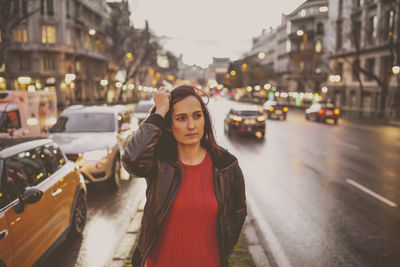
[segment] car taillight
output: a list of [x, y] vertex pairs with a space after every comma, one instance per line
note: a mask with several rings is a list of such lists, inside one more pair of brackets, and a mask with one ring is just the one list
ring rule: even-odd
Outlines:
[[340, 113], [340, 109], [336, 108], [335, 107], [334, 112], [335, 115], [339, 115]]
[[320, 109], [318, 112], [318, 114], [323, 115], [325, 114], [325, 109]]
[[274, 111], [274, 107], [270, 107], [269, 111], [272, 111], [270, 112]]
[[288, 108], [286, 107], [284, 107], [283, 110], [284, 112], [288, 112]]

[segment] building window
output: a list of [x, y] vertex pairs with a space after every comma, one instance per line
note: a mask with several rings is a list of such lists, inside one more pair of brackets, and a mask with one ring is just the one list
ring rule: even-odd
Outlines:
[[336, 29], [337, 27], [336, 36], [336, 48], [337, 50], [342, 48], [342, 21], [340, 20], [341, 21], [337, 21], [337, 25]]
[[317, 26], [317, 34], [322, 34], [320, 35], [324, 34], [324, 24], [322, 23], [318, 23]]
[[390, 10], [386, 12], [386, 16], [385, 17], [386, 19], [385, 24], [384, 39], [387, 40], [388, 38], [393, 36], [393, 34], [394, 26], [393, 28], [394, 22], [394, 11], [392, 10]]
[[356, 47], [360, 48], [361, 40], [361, 21], [357, 20], [353, 20], [355, 21], [352, 21], [352, 36], [351, 36], [353, 43], [354, 47]]
[[44, 70], [49, 71], [55, 70], [55, 56], [50, 54], [48, 54], [43, 56], [43, 64]]
[[22, 0], [22, 11], [24, 16], [27, 16], [28, 14], [28, 5], [29, 1], [27, 0]]
[[13, 31], [13, 41], [15, 42], [22, 43], [20, 42], [27, 43], [28, 41], [28, 35], [26, 25], [19, 25], [15, 27]]
[[369, 19], [369, 40], [371, 44], [374, 44], [376, 42], [377, 32], [377, 22], [378, 24], [377, 16], [371, 16]]
[[321, 40], [317, 40], [315, 44], [315, 52], [320, 53], [322, 52], [323, 46]]
[[360, 7], [364, 5], [364, 0], [355, 0], [354, 3], [356, 7]]
[[343, 63], [341, 62], [340, 61], [337, 65], [337, 72], [336, 70], [337, 75], [339, 75], [342, 81], [343, 79]]
[[31, 69], [30, 62], [30, 56], [27, 54], [22, 54], [18, 56], [20, 57], [19, 58], [20, 70], [29, 70]]
[[67, 18], [70, 18], [70, 0], [66, 0], [66, 14]]
[[54, 15], [54, 11], [53, 0], [47, 0], [47, 13], [49, 16], [53, 16]]
[[72, 41], [71, 30], [72, 29], [68, 28], [66, 30], [66, 44], [70, 46], [71, 44], [72, 46]]
[[[373, 74], [374, 74], [375, 60], [375, 58], [368, 58], [366, 61], [366, 66], [365, 66], [368, 73]], [[366, 81], [370, 81], [374, 79], [370, 76], [372, 75], [365, 75], [365, 79]]]
[[80, 30], [76, 30], [75, 33], [75, 44], [77, 48], [81, 47], [81, 32]]
[[42, 25], [42, 43], [44, 44], [48, 43], [52, 44], [56, 42], [56, 33], [55, 26], [51, 25]]
[[286, 40], [286, 51], [287, 53], [291, 52], [291, 41], [290, 40]]

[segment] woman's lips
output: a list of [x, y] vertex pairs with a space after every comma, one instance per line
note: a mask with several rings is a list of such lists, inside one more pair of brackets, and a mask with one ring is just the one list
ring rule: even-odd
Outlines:
[[198, 133], [194, 133], [192, 134], [188, 134], [184, 135], [189, 137], [198, 135]]

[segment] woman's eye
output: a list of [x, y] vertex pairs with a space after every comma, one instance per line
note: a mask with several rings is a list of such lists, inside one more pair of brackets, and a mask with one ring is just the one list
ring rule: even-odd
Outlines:
[[202, 114], [195, 114], [194, 117], [196, 119], [198, 119], [202, 117]]
[[180, 121], [184, 121], [185, 119], [185, 117], [179, 117], [175, 120]]

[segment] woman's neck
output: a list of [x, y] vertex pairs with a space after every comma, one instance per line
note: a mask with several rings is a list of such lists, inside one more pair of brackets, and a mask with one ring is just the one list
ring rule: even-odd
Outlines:
[[201, 163], [204, 158], [206, 151], [206, 149], [200, 146], [200, 144], [192, 146], [187, 146], [178, 144], [177, 150], [178, 152], [178, 160], [185, 164], [190, 165], [195, 165]]

